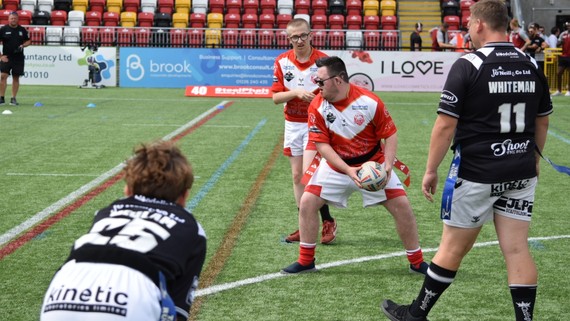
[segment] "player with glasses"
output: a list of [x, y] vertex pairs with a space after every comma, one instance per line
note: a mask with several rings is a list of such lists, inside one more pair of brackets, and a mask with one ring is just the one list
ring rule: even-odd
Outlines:
[[[305, 19], [293, 19], [288, 24], [286, 30], [292, 49], [285, 52], [278, 56], [274, 65], [274, 72], [272, 89], [273, 93], [273, 100], [275, 104], [284, 104], [285, 128], [283, 154], [289, 158], [293, 181], [293, 189], [296, 204], [299, 208], [299, 201], [306, 185], [302, 181], [305, 172], [310, 166], [317, 154], [315, 145], [308, 142], [307, 111], [310, 104], [319, 88], [314, 81], [317, 68], [315, 63], [319, 58], [326, 57], [324, 53], [312, 47], [312, 36], [309, 24]], [[336, 237], [336, 223], [329, 212], [328, 206], [324, 205], [320, 210], [323, 226], [321, 236], [321, 243], [328, 244], [334, 241]], [[299, 242], [300, 238], [298, 230], [285, 237], [286, 242]]]

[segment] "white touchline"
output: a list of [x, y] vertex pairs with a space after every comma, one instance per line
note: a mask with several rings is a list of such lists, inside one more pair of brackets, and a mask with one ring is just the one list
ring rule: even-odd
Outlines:
[[[124, 166], [124, 162], [120, 164], [76, 190], [46, 208], [20, 224], [16, 226], [0, 236], [0, 246], [10, 241], [21, 233], [32, 227], [74, 201], [90, 190], [106, 181], [120, 172]], [[216, 105], [192, 120], [184, 125], [180, 127], [173, 132], [162, 138], [165, 140], [170, 140], [194, 125], [217, 110], [219, 105], [225, 105], [228, 101], [223, 101]]]
[[[252, 284], [259, 283], [270, 280], [295, 275], [276, 273], [272, 273], [265, 275], [227, 283], [216, 285], [203, 289], [197, 290], [195, 294], [196, 297], [209, 295], [217, 293], [239, 287]], [[368, 256], [346, 260], [344, 260], [316, 265], [317, 270], [321, 270], [346, 265], [365, 262], [385, 259], [407, 255], [405, 252], [394, 252], [392, 253], [383, 254], [372, 256]], [[539, 241], [563, 239], [570, 238], [570, 235], [558, 235], [560, 236], [538, 237], [529, 238], [528, 241]], [[498, 245], [498, 241], [487, 241], [489, 242], [476, 243], [473, 247], [484, 247]], [[422, 249], [423, 254], [437, 251], [437, 248]]]

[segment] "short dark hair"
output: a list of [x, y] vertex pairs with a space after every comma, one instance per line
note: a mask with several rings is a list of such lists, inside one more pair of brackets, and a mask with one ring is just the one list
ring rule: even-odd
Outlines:
[[321, 67], [325, 67], [330, 75], [328, 76], [335, 75], [339, 77], [346, 82], [349, 81], [345, 63], [344, 64], [343, 60], [336, 56], [332, 56], [330, 57], [325, 57], [321, 58], [316, 61], [316, 66], [320, 68]]

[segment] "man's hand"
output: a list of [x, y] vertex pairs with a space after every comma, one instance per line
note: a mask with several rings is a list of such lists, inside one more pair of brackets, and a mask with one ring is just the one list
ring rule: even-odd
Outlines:
[[423, 178], [422, 185], [422, 191], [425, 197], [428, 201], [433, 202], [433, 197], [432, 197], [435, 193], [437, 188], [438, 178], [437, 172], [430, 172], [426, 171]]
[[311, 102], [315, 97], [315, 94], [313, 93], [300, 88], [299, 90], [298, 88], [296, 94], [299, 99], [300, 99], [307, 102]]

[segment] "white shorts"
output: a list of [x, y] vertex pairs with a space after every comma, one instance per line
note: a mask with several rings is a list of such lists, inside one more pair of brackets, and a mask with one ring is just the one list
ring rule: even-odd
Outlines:
[[348, 199], [353, 192], [358, 191], [362, 194], [363, 202], [363, 207], [375, 206], [387, 200], [406, 195], [404, 188], [397, 175], [392, 171], [390, 180], [383, 190], [373, 192], [362, 189], [360, 189], [348, 175], [333, 170], [328, 164], [325, 159], [323, 159], [304, 190], [322, 198], [330, 204], [340, 208], [346, 208], [348, 205]]
[[302, 156], [305, 149], [310, 150], [316, 150], [316, 147], [314, 143], [308, 143], [308, 127], [307, 123], [295, 122], [287, 121], [286, 119], [285, 124], [284, 141], [283, 152], [285, 156], [293, 157]]
[[488, 184], [476, 183], [460, 178], [456, 182], [452, 200], [452, 204], [449, 219], [444, 219], [443, 222], [451, 226], [466, 228], [474, 228], [479, 227], [489, 221], [493, 220], [495, 214], [523, 221], [529, 221], [531, 220], [537, 177], [502, 183]]
[[120, 265], [101, 263], [76, 262], [73, 260], [66, 263], [55, 275], [46, 293], [41, 310], [40, 321], [96, 321], [103, 320], [110, 321], [143, 320], [159, 321], [161, 311], [160, 300], [161, 296], [159, 288], [144, 274], [134, 269]]

